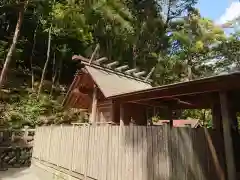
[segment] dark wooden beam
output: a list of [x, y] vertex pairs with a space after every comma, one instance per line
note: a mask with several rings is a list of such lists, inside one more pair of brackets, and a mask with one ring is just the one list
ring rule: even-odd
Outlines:
[[212, 107], [210, 106], [211, 102], [204, 101], [204, 99], [200, 97], [194, 97], [196, 96], [192, 97], [190, 98], [192, 99], [182, 98], [166, 98], [151, 100], [146, 100], [131, 102], [132, 103], [145, 105], [151, 107], [158, 107], [166, 109], [169, 107], [167, 106], [171, 106], [173, 110], [176, 109], [206, 109]]
[[154, 99], [169, 98], [184, 96], [189, 95], [196, 95], [209, 93], [222, 91], [224, 90], [228, 90], [239, 89], [240, 91], [240, 83], [235, 83], [240, 81], [240, 74], [236, 74], [236, 75], [216, 77], [205, 79], [194, 81], [175, 84], [164, 86], [158, 88], [148, 89], [142, 91], [125, 94], [120, 96], [112, 97], [117, 99], [123, 102], [127, 102], [138, 101]]
[[159, 102], [149, 101], [138, 101], [140, 102], [136, 101], [138, 102], [129, 102], [129, 103], [142, 105], [152, 107], [156, 107], [165, 109], [168, 107], [164, 104]]

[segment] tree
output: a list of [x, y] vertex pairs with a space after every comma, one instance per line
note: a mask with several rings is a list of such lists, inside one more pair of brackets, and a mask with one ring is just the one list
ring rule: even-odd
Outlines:
[[226, 37], [225, 36], [223, 30], [213, 24], [211, 20], [205, 18], [201, 18], [201, 17], [198, 11], [192, 8], [188, 13], [187, 17], [183, 19], [182, 25], [178, 26], [176, 30], [172, 31], [171, 40], [172, 45], [170, 51], [172, 58], [176, 58], [178, 61], [182, 61], [183, 70], [184, 70], [182, 79], [190, 80], [201, 77], [214, 72], [213, 67], [211, 62], [215, 56], [215, 52], [213, 51], [213, 47], [217, 45], [220, 42], [224, 41]]
[[13, 38], [13, 40], [7, 55], [0, 77], [0, 89], [2, 88], [4, 81], [4, 79], [6, 75], [8, 68], [9, 65], [12, 59], [13, 54], [16, 48], [16, 43], [17, 45], [18, 38], [20, 34], [20, 30], [22, 25], [24, 13], [28, 5], [29, 1], [27, 0], [22, 3], [23, 2], [19, 2], [20, 6], [19, 8], [18, 19], [16, 26], [15, 31]]
[[240, 32], [234, 32], [234, 33], [230, 35], [230, 36], [220, 43], [214, 49], [216, 52], [218, 59], [218, 60], [216, 63], [216, 71], [219, 72], [226, 72], [231, 71], [234, 69], [239, 70], [240, 68], [240, 45]]
[[46, 63], [45, 61], [44, 67], [42, 73], [41, 79], [38, 89], [38, 94], [37, 98], [39, 98], [40, 95], [42, 90], [44, 80], [46, 73], [47, 68], [50, 58], [51, 45], [52, 33], [51, 35], [52, 31], [52, 24], [51, 24], [48, 31], [49, 31], [48, 39], [48, 43], [47, 56]]

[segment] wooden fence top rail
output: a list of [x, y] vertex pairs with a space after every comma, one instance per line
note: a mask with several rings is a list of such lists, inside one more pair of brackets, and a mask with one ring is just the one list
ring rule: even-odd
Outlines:
[[119, 123], [109, 122], [95, 122], [93, 123], [71, 123], [71, 125], [84, 126], [88, 126], [103, 125], [119, 125]]
[[19, 145], [13, 146], [15, 145], [11, 145], [9, 146], [0, 146], [0, 150], [13, 149], [18, 149], [31, 148], [34, 146], [30, 145]]
[[27, 129], [0, 129], [0, 132], [5, 131], [18, 132], [25, 132], [26, 131], [31, 132], [35, 132], [35, 129], [29, 129], [25, 128]]

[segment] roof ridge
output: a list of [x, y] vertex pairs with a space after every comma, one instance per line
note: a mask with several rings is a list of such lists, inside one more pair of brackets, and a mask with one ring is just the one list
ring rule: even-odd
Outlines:
[[139, 77], [137, 77], [133, 75], [125, 73], [124, 72], [115, 70], [111, 68], [106, 65], [102, 66], [101, 65], [100, 63], [96, 63], [95, 61], [91, 62], [90, 61], [89, 59], [82, 57], [84, 56], [79, 56], [75, 55], [71, 58], [73, 59], [77, 59], [81, 61], [84, 65], [92, 67], [98, 69], [111, 73], [122, 76], [128, 78], [134, 79], [134, 80], [142, 82], [147, 84], [151, 84], [152, 81], [151, 80], [147, 80], [146, 82], [146, 80]]

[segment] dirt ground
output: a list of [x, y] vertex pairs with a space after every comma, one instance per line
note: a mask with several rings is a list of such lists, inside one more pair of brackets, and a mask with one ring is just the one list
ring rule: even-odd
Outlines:
[[0, 171], [0, 180], [40, 180], [40, 179], [36, 177], [37, 176], [32, 173], [30, 168], [13, 168], [11, 169], [10, 169], [6, 171]]

